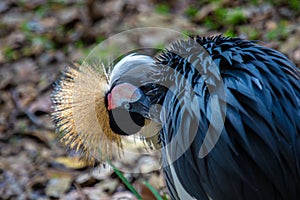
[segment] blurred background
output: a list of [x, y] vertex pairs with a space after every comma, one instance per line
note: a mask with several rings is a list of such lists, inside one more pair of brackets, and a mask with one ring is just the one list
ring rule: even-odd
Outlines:
[[[50, 95], [52, 91], [52, 85], [66, 65], [72, 62], [81, 60], [100, 42], [117, 33], [134, 28], [153, 26], [173, 29], [186, 34], [198, 34], [203, 36], [221, 34], [228, 36], [236, 36], [247, 39], [264, 41], [260, 44], [279, 50], [289, 57], [296, 65], [300, 66], [300, 0], [278, 0], [272, 1], [252, 0], [248, 1], [226, 0], [188, 0], [184, 1], [130, 0], [108, 0], [104, 1], [90, 0], [1, 0], [0, 4], [0, 199], [136, 199], [114, 171], [102, 165], [91, 168], [87, 167], [85, 163], [78, 161], [76, 155], [69, 157], [69, 153], [60, 144], [55, 133], [50, 117], [51, 107]], [[134, 156], [124, 158], [115, 166], [119, 168], [125, 167], [137, 169], [140, 173], [125, 173], [123, 174], [145, 199], [155, 199], [151, 193], [140, 181], [146, 181], [156, 189], [163, 196], [167, 192], [161, 171], [157, 169], [160, 161], [155, 157]], [[143, 38], [147, 40], [158, 40], [164, 36], [160, 34], [154, 34]], [[150, 173], [142, 173], [151, 170], [152, 166], [154, 171]], [[143, 43], [141, 39], [136, 42]]]

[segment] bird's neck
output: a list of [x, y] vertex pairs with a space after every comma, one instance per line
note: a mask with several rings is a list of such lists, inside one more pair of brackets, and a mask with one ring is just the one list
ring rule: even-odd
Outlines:
[[165, 99], [165, 95], [167, 94], [168, 90], [168, 88], [160, 84], [154, 83], [150, 83], [141, 87], [141, 88], [144, 92], [149, 100], [150, 104], [149, 112], [150, 112], [151, 119], [157, 122], [160, 122], [160, 115], [161, 109]]

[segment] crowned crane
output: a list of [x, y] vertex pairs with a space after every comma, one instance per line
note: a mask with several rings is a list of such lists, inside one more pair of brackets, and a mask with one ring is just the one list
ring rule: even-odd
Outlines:
[[[101, 151], [101, 156], [111, 156], [113, 143], [122, 148], [122, 138], [140, 132], [152, 121], [162, 126], [158, 131], [159, 142], [162, 146], [162, 154], [163, 168], [167, 186], [172, 199], [181, 199], [192, 198], [196, 199], [231, 200], [276, 199], [295, 200], [300, 199], [300, 71], [288, 58], [278, 51], [262, 46], [253, 41], [220, 36], [208, 37], [195, 36], [175, 43], [155, 58], [146, 55], [134, 54], [127, 55], [115, 65], [107, 83], [105, 76], [97, 71], [97, 66], [69, 67], [57, 83], [52, 97], [54, 105], [53, 117], [58, 130], [62, 135], [62, 140], [66, 145], [79, 151], [86, 160], [93, 160]], [[217, 118], [212, 117], [217, 113]]]

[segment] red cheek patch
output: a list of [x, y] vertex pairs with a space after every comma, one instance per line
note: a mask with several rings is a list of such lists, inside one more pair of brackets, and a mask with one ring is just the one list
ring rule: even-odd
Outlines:
[[121, 106], [123, 102], [133, 102], [138, 100], [141, 96], [137, 90], [136, 90], [137, 88], [131, 84], [127, 83], [123, 83], [114, 87], [107, 96], [108, 104], [108, 110], [111, 110]]
[[112, 95], [110, 92], [107, 96], [108, 102], [108, 110], [112, 110], [115, 106], [116, 105], [113, 105], [112, 99]]

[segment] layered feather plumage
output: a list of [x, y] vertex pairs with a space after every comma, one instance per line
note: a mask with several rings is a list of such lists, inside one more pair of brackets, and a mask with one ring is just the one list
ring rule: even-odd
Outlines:
[[[209, 84], [202, 78], [210, 66], [202, 57], [199, 62], [191, 62], [190, 58], [197, 55], [193, 55], [193, 49], [195, 45], [191, 46], [192, 41], [183, 41], [174, 45], [170, 50], [160, 56], [158, 63], [166, 70], [170, 68], [180, 73], [193, 87], [193, 95], [184, 98], [169, 94], [165, 100], [166, 111], [163, 125], [162, 140], [166, 146], [178, 134], [182, 134], [182, 141], [190, 137], [189, 132], [198, 131], [191, 145], [183, 155], [172, 163], [179, 180], [184, 188], [190, 195], [200, 199], [296, 199], [300, 198], [300, 71], [286, 57], [277, 51], [261, 46], [250, 41], [220, 37], [206, 38], [196, 37], [191, 39], [201, 45], [208, 53], [218, 68], [224, 84], [226, 100], [226, 111], [225, 126], [217, 143], [209, 154], [203, 158], [199, 158], [198, 153], [203, 142], [209, 126], [212, 122], [210, 117], [212, 108], [210, 87], [217, 89], [218, 85]], [[177, 193], [170, 167], [166, 165], [165, 172], [172, 199], [178, 199], [181, 195]], [[176, 75], [173, 79], [174, 86], [180, 91], [187, 90]], [[183, 145], [179, 143], [171, 149], [165, 149], [170, 154], [175, 154]], [[174, 51], [187, 56], [184, 58], [174, 53]], [[194, 112], [199, 112], [201, 117], [195, 117]], [[207, 75], [214, 78], [213, 72]], [[188, 95], [189, 91], [184, 93]]]

